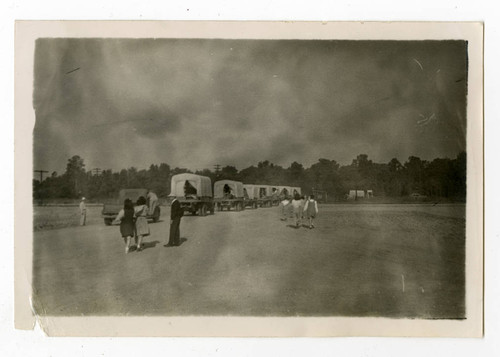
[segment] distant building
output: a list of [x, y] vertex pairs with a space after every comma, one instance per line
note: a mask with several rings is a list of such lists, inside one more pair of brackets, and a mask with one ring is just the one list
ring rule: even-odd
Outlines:
[[373, 196], [373, 190], [350, 190], [347, 198], [350, 200], [352, 200], [362, 198], [372, 198]]
[[315, 200], [319, 202], [325, 202], [328, 200], [328, 196], [327, 192], [323, 190], [313, 189], [312, 190], [312, 194], [315, 195]]

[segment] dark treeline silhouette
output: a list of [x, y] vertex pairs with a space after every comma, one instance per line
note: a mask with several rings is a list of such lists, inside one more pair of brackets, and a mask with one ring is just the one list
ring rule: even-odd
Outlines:
[[[374, 163], [364, 154], [358, 155], [350, 165], [341, 166], [334, 160], [320, 159], [308, 168], [304, 168], [302, 164], [294, 161], [287, 169], [265, 160], [239, 171], [233, 166], [224, 166], [217, 172], [205, 169], [194, 173], [210, 177], [213, 182], [220, 179], [236, 180], [249, 183], [290, 186], [301, 187], [303, 194], [311, 193], [313, 189], [326, 191], [330, 201], [344, 200], [350, 190], [373, 190], [375, 197], [405, 197], [416, 194], [429, 197], [444, 198], [455, 201], [465, 201], [466, 189], [466, 155], [463, 151], [455, 159], [437, 158], [431, 161], [426, 161], [412, 155], [403, 164], [394, 158], [387, 163]], [[34, 178], [33, 183], [34, 199], [40, 200], [49, 199], [74, 199], [82, 195], [95, 200], [103, 200], [115, 197], [121, 188], [148, 188], [156, 192], [159, 197], [166, 197], [170, 192], [170, 179], [175, 174], [193, 171], [183, 168], [171, 168], [168, 164], [152, 165], [147, 169], [139, 170], [133, 167], [116, 172], [104, 169], [99, 175], [86, 170], [83, 158], [74, 156], [68, 160], [66, 170], [61, 176], [54, 172], [42, 182]]]

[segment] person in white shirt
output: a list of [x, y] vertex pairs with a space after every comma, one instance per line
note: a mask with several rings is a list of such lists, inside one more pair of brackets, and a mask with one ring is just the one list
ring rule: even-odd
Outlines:
[[306, 215], [306, 217], [309, 221], [309, 227], [310, 229], [314, 228], [314, 226], [313, 221], [317, 214], [318, 214], [318, 210], [317, 201], [313, 198], [315, 198], [314, 195], [311, 195], [304, 205], [304, 211]]
[[300, 195], [296, 193], [291, 203], [293, 209], [293, 213], [295, 221], [295, 227], [299, 227], [301, 223], [302, 209], [302, 203]]
[[158, 203], [158, 199], [157, 195], [153, 192], [149, 190], [147, 192], [147, 197], [146, 195], [148, 206], [148, 211], [149, 215], [154, 215], [155, 209]]
[[286, 196], [280, 203], [280, 207], [282, 218], [281, 216], [281, 221], [287, 221], [287, 219], [289, 215], [289, 207], [290, 201]]
[[80, 213], [80, 224], [81, 226], [85, 226], [86, 224], [86, 215], [87, 211], [86, 210], [85, 197], [82, 197], [81, 201], [79, 205]]

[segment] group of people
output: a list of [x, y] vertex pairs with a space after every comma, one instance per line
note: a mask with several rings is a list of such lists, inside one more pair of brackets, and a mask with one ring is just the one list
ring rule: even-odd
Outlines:
[[138, 252], [142, 251], [142, 243], [143, 237], [148, 236], [150, 233], [149, 226], [147, 221], [148, 207], [146, 198], [142, 196], [138, 198], [135, 207], [131, 199], [125, 199], [123, 208], [113, 222], [115, 224], [120, 224], [120, 232], [125, 241], [126, 245], [125, 252], [127, 253], [130, 251], [132, 238], [134, 238]]
[[[132, 238], [134, 238], [137, 252], [143, 251], [142, 241], [144, 237], [150, 235], [150, 231], [147, 219], [148, 212], [153, 212], [158, 202], [157, 196], [148, 190], [147, 199], [143, 196], [139, 197], [135, 204], [129, 199], [125, 199], [123, 208], [115, 219], [113, 223], [120, 225], [120, 231], [125, 243], [125, 252], [129, 253], [131, 249]], [[286, 221], [292, 212], [293, 215], [295, 227], [300, 227], [303, 218], [308, 220], [308, 226], [310, 229], [314, 228], [314, 220], [318, 213], [318, 206], [314, 196], [304, 197], [296, 193], [291, 200], [288, 196], [280, 204], [282, 211], [282, 220]], [[169, 240], [165, 246], [180, 246], [180, 222], [184, 212], [178, 200], [174, 198], [171, 204], [171, 210]]]
[[[149, 225], [147, 220], [148, 212], [153, 213], [155, 208], [158, 203], [158, 199], [156, 195], [148, 190], [147, 199], [143, 196], [139, 197], [135, 204], [129, 199], [125, 199], [123, 210], [122, 208], [112, 224], [120, 224], [120, 232], [125, 244], [125, 252], [129, 253], [131, 249], [132, 238], [134, 238], [137, 252], [143, 251], [143, 246], [142, 242], [144, 237], [150, 235]], [[170, 232], [168, 244], [164, 246], [180, 246], [180, 220], [183, 215], [183, 211], [178, 200], [175, 197], [171, 206]]]
[[292, 199], [286, 197], [280, 204], [282, 212], [282, 216], [281, 220], [286, 222], [291, 212], [294, 219], [294, 223], [295, 227], [299, 227], [301, 224], [303, 218], [307, 219], [309, 224], [308, 225], [309, 229], [314, 228], [314, 220], [318, 213], [318, 206], [314, 194], [307, 197], [301, 196], [296, 192]]

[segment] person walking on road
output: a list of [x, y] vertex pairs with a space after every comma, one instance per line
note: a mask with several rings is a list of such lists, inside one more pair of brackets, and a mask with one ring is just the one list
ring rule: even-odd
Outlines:
[[305, 196], [301, 196], [300, 201], [301, 199], [301, 219], [304, 219], [304, 211], [303, 209], [305, 205], [306, 199], [306, 197]]
[[158, 203], [158, 199], [157, 195], [153, 192], [149, 190], [147, 192], [147, 200], [149, 212], [150, 215], [154, 215], [155, 209]]
[[138, 252], [142, 251], [142, 243], [143, 237], [150, 235], [149, 226], [147, 220], [148, 208], [146, 204], [146, 199], [143, 195], [137, 201], [135, 209], [134, 207], [136, 220], [135, 224], [137, 239], [137, 250]]
[[314, 195], [311, 195], [304, 205], [304, 211], [306, 215], [306, 217], [309, 221], [309, 227], [310, 229], [314, 228], [314, 226], [313, 221], [317, 214], [318, 214], [318, 210], [317, 201], [313, 198], [315, 198]]
[[296, 192], [295, 195], [291, 203], [292, 205], [294, 218], [295, 220], [295, 227], [299, 227], [301, 223], [302, 209], [302, 201], [300, 195]]
[[289, 215], [289, 207], [290, 201], [287, 196], [280, 202], [281, 220], [282, 221], [287, 221], [287, 219]]
[[82, 197], [81, 201], [79, 205], [80, 213], [80, 226], [85, 226], [86, 224], [86, 213], [87, 213], [85, 201], [85, 197]]
[[129, 199], [125, 199], [124, 204], [124, 208], [120, 211], [118, 215], [115, 219], [113, 223], [115, 224], [120, 223], [120, 232], [126, 244], [125, 253], [129, 253], [130, 248], [131, 238], [135, 236], [135, 218], [134, 216], [135, 212], [132, 201]]
[[180, 246], [180, 221], [183, 214], [183, 210], [177, 198], [174, 198], [171, 204], [171, 212], [170, 229], [169, 240], [167, 246]]

